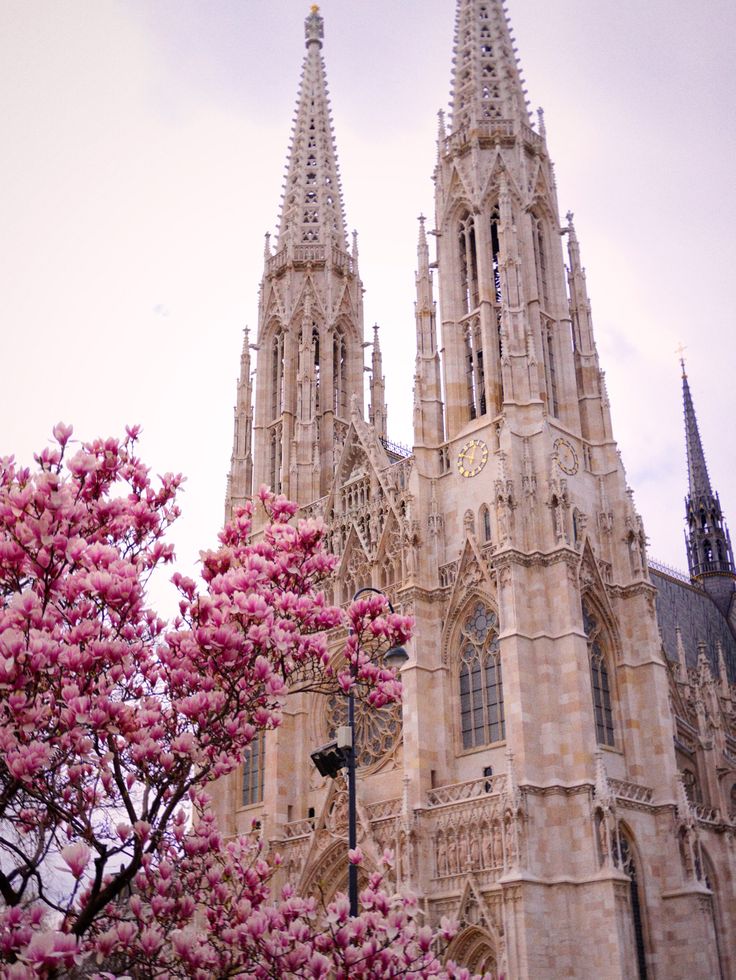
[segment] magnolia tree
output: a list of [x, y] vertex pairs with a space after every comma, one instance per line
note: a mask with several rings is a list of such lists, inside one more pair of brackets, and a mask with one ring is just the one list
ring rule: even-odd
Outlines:
[[220, 548], [202, 555], [202, 585], [175, 573], [180, 615], [169, 627], [146, 606], [145, 584], [155, 569], [174, 558], [164, 534], [178, 514], [176, 496], [182, 477], [169, 474], [155, 481], [136, 454], [137, 429], [129, 429], [124, 440], [100, 440], [70, 448], [71, 427], [57, 425], [52, 446], [38, 455], [33, 471], [0, 459], [0, 971], [3, 978], [50, 976], [217, 977], [311, 977], [466, 976], [465, 970], [440, 965], [436, 955], [450, 928], [435, 935], [423, 924], [412, 898], [386, 895], [377, 872], [361, 895], [362, 914], [352, 919], [342, 896], [326, 908], [287, 889], [274, 896], [269, 888], [279, 857], [263, 853], [257, 840], [224, 841], [209, 809], [207, 785], [237, 768], [256, 735], [279, 724], [288, 687], [350, 689], [376, 707], [401, 697], [400, 683], [369, 651], [406, 641], [410, 621], [388, 612], [381, 596], [359, 600], [347, 613], [352, 631], [341, 672], [331, 673], [325, 632], [343, 622], [343, 612], [327, 603], [322, 588], [333, 567], [316, 521], [293, 522], [296, 506], [263, 490], [257, 503], [268, 515], [262, 532], [251, 542], [252, 505], [244, 507], [220, 535]]

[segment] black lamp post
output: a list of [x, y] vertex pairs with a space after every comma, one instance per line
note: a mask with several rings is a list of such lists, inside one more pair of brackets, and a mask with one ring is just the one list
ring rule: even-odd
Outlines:
[[[348, 724], [346, 729], [339, 730], [337, 739], [314, 752], [311, 757], [321, 775], [328, 775], [334, 779], [341, 768], [347, 768], [348, 790], [348, 848], [353, 851], [357, 845], [356, 765], [355, 702], [354, 691], [352, 685], [347, 695], [348, 709]], [[349, 861], [348, 868], [348, 892], [351, 916], [355, 917], [358, 913], [358, 866]], [[385, 664], [392, 669], [399, 669], [408, 659], [408, 655], [403, 646], [390, 648], [383, 659]], [[391, 612], [395, 612], [393, 605], [386, 595], [380, 590], [370, 586], [359, 589], [353, 597], [353, 603], [365, 592], [373, 592], [385, 598]], [[356, 666], [351, 662], [351, 673], [354, 680], [356, 673]]]
[[[347, 756], [348, 786], [348, 846], [351, 850], [357, 847], [356, 764], [355, 703], [353, 687], [351, 686], [348, 696], [348, 723], [350, 744]], [[351, 916], [355, 917], [358, 913], [358, 866], [350, 862], [348, 868], [348, 890]], [[397, 669], [409, 659], [404, 646], [390, 648], [384, 658], [384, 663], [392, 669]], [[389, 598], [379, 589], [372, 587], [362, 587], [353, 596], [353, 603], [364, 593], [371, 592], [384, 596], [391, 612], [396, 612]], [[356, 669], [354, 664], [351, 664], [351, 673], [355, 676]]]

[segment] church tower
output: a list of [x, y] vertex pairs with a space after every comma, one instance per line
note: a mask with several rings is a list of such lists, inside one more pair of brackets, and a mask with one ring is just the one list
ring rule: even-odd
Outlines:
[[[430, 925], [450, 914], [462, 926], [448, 954], [474, 971], [516, 980], [549, 976], [709, 980], [719, 973], [715, 923], [700, 836], [704, 820], [685, 790], [675, 754], [671, 675], [657, 621], [644, 532], [613, 436], [605, 379], [600, 366], [579, 243], [571, 212], [561, 221], [543, 116], [532, 122], [503, 0], [457, 0], [449, 117], [440, 114], [434, 177], [434, 220], [418, 219], [412, 452], [389, 442], [379, 332], [374, 329], [368, 421], [364, 419], [362, 290], [355, 239], [348, 249], [321, 50], [324, 23], [314, 7], [306, 22], [306, 52], [275, 251], [267, 240], [259, 307], [252, 486], [268, 483], [325, 523], [327, 542], [338, 560], [330, 599], [343, 603], [364, 586], [380, 589], [415, 622], [401, 708], [363, 712], [357, 726], [359, 842], [370, 872], [387, 846], [397, 854], [393, 884], [418, 892]], [[282, 725], [257, 744], [242, 773], [219, 786], [216, 803], [226, 833], [249, 832], [255, 820], [268, 846], [282, 855], [281, 880], [327, 899], [346, 886], [345, 787], [313, 770], [309, 751], [331, 740], [343, 716], [340, 698], [300, 692], [287, 698]], [[733, 559], [719, 506], [710, 489], [686, 386], [695, 578], [723, 545], [721, 577], [732, 581]], [[248, 444], [246, 339], [230, 490], [232, 504], [247, 493]], [[345, 636], [333, 636], [330, 645], [336, 659]], [[712, 551], [704, 551], [702, 509]]]
[[732, 545], [718, 495], [712, 491], [684, 362], [681, 361], [689, 492], [685, 500], [687, 529], [686, 540], [688, 563], [691, 578], [707, 591], [719, 607], [724, 616], [728, 617], [734, 592], [736, 578]]
[[258, 355], [254, 436], [254, 487], [266, 484], [303, 504], [326, 494], [344, 440], [353, 399], [361, 416], [363, 411], [363, 327], [362, 286], [358, 272], [357, 238], [348, 246], [339, 170], [322, 52], [323, 19], [314, 5], [305, 23], [306, 48], [286, 172], [276, 247], [273, 251], [266, 235], [264, 270], [261, 284], [257, 343]]

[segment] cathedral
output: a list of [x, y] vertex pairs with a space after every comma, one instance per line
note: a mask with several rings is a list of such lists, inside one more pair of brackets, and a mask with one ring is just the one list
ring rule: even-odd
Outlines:
[[[402, 673], [403, 704], [358, 714], [358, 840], [370, 870], [387, 846], [396, 852], [393, 886], [414, 891], [431, 926], [448, 914], [460, 924], [447, 956], [491, 978], [724, 979], [736, 976], [736, 582], [732, 548], [718, 495], [711, 486], [685, 367], [682, 373], [689, 494], [686, 503], [687, 576], [648, 560], [645, 533], [616, 446], [573, 215], [561, 218], [542, 116], [531, 121], [503, 0], [457, 0], [451, 79], [451, 112], [440, 118], [434, 163], [435, 218], [419, 220], [416, 273], [413, 445], [410, 451], [389, 439], [379, 332], [365, 340], [357, 238], [348, 238], [322, 49], [325, 24], [316, 6], [305, 19], [306, 47], [276, 240], [266, 239], [256, 338], [244, 337], [226, 515], [264, 483], [299, 503], [302, 515], [322, 518], [329, 548], [339, 559], [329, 599], [343, 605], [363, 586], [378, 588], [417, 623]], [[255, 743], [242, 771], [218, 784], [215, 802], [223, 831], [231, 835], [259, 828], [267, 848], [282, 855], [280, 881], [327, 899], [346, 888], [346, 792], [343, 780], [320, 777], [309, 757], [341, 725], [342, 699], [304, 692], [288, 696], [282, 726]]]

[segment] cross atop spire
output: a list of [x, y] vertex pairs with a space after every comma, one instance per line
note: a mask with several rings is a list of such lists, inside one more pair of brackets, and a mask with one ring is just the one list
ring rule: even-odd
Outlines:
[[306, 54], [304, 59], [287, 169], [279, 226], [278, 246], [317, 243], [324, 245], [335, 244], [343, 251], [347, 251], [346, 231], [337, 157], [324, 64], [321, 52], [324, 24], [317, 5], [313, 5], [305, 21]]
[[528, 125], [529, 117], [523, 85], [508, 22], [502, 0], [457, 0], [453, 57], [451, 104], [451, 130], [488, 121], [522, 121]]

